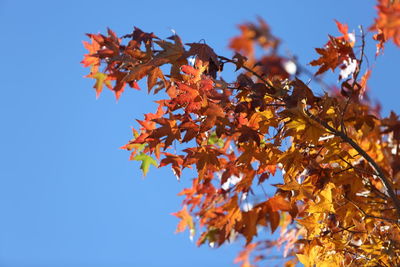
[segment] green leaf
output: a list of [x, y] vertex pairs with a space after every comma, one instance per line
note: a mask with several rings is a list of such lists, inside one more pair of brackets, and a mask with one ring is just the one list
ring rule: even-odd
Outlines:
[[208, 140], [208, 144], [213, 145], [215, 144], [216, 145], [220, 147], [223, 147], [224, 145], [224, 141], [222, 139], [218, 138], [217, 134], [214, 132], [212, 132]]
[[158, 167], [158, 165], [155, 159], [154, 159], [150, 156], [144, 153], [141, 153], [137, 155], [133, 158], [133, 160], [140, 161], [142, 162], [140, 168], [142, 171], [144, 176], [146, 176], [147, 172], [149, 171], [150, 165], [155, 165], [153, 166]]
[[111, 84], [109, 80], [106, 80], [108, 76], [104, 73], [98, 72], [94, 74], [93, 73], [92, 78], [96, 80], [95, 84], [93, 87], [96, 91], [96, 97], [100, 97], [99, 96], [103, 89], [104, 83], [108, 86], [109, 86], [110, 88]]

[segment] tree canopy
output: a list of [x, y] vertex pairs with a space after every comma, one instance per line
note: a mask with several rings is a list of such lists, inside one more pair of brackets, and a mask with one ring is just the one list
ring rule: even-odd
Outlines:
[[[373, 104], [368, 97], [368, 80], [373, 70], [366, 65], [366, 31], [371, 31], [377, 48], [375, 57], [383, 54], [385, 42], [392, 41], [400, 47], [400, 3], [396, 1], [380, 0], [377, 5], [376, 19], [369, 28], [360, 27], [356, 33], [349, 31], [347, 24], [336, 21], [338, 34], [328, 36], [327, 42], [316, 49], [317, 57], [308, 64], [317, 68], [315, 74], [309, 72], [297, 62], [296, 58], [283, 55], [280, 49], [280, 39], [273, 34], [268, 24], [263, 19], [240, 25], [240, 34], [232, 38], [229, 44], [233, 56], [219, 55], [204, 41], [185, 44], [177, 34], [164, 39], [135, 27], [131, 33], [119, 37], [109, 28], [106, 34], [87, 34], [91, 42], [83, 42], [89, 52], [84, 56], [83, 65], [90, 68], [89, 78], [95, 79], [94, 87], [98, 97], [105, 86], [114, 92], [118, 100], [126, 87], [140, 89], [138, 81], [146, 78], [148, 93], [160, 93], [165, 99], [156, 101], [158, 107], [155, 113], [147, 113], [133, 132], [133, 138], [122, 148], [131, 151], [131, 160], [140, 161], [144, 176], [151, 166], [170, 166], [179, 180], [184, 169], [194, 169], [196, 174], [190, 188], [182, 189], [183, 202], [182, 209], [174, 214], [180, 219], [177, 232], [188, 229], [192, 238], [199, 232], [197, 243], [219, 246], [243, 237], [246, 246], [234, 261], [246, 267], [262, 264], [271, 248], [281, 247], [287, 266], [293, 266], [299, 262], [307, 266], [400, 266], [400, 162], [400, 119], [394, 111], [387, 117], [381, 116], [379, 106]], [[316, 93], [307, 82], [300, 79], [300, 74], [307, 74], [323, 88], [323, 93]], [[338, 77], [339, 87], [329, 85], [322, 79], [325, 72], [334, 72]], [[231, 63], [236, 69], [236, 78], [229, 82], [224, 79], [224, 67]], [[265, 229], [273, 233], [279, 231], [276, 239], [267, 234]], [[280, 182], [271, 184], [270, 180], [276, 178]]]

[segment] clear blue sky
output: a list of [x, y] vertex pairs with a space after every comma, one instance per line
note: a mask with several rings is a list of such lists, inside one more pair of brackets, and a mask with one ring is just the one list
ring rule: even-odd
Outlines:
[[[227, 40], [238, 32], [235, 26], [244, 21], [253, 20], [259, 14], [271, 25], [273, 32], [284, 40], [284, 48], [293, 51], [305, 65], [316, 55], [312, 49], [326, 43], [328, 33], [337, 34], [333, 19], [349, 23], [352, 30], [359, 24], [370, 26], [375, 12], [371, 0], [346, 1], [296, 0], [274, 1], [208, 1], [27, 1], [11, 1], [0, 1], [1, 48], [0, 145], [0, 267], [7, 267], [123, 267], [128, 266], [163, 267], [234, 266], [232, 261], [240, 246], [232, 245], [218, 249], [205, 247], [197, 248], [189, 239], [187, 233], [174, 235], [175, 227], [178, 220], [169, 214], [179, 209], [181, 200], [176, 194], [186, 185], [191, 177], [185, 177], [179, 184], [169, 169], [151, 169], [147, 179], [142, 179], [137, 163], [128, 161], [129, 154], [118, 148], [131, 138], [130, 126], [145, 113], [154, 111], [152, 97], [143, 92], [127, 90], [117, 104], [111, 92], [105, 91], [97, 101], [91, 80], [82, 78], [88, 72], [79, 64], [85, 51], [82, 45], [86, 32], [104, 32], [108, 25], [120, 35], [130, 32], [134, 25], [163, 37], [171, 35], [170, 29], [174, 29], [187, 42], [195, 42], [204, 39], [220, 54], [231, 55], [226, 49]], [[391, 109], [399, 111], [399, 51], [389, 45], [384, 56], [379, 59], [370, 83], [374, 95], [383, 104], [385, 113]], [[370, 48], [370, 65], [376, 64]]]

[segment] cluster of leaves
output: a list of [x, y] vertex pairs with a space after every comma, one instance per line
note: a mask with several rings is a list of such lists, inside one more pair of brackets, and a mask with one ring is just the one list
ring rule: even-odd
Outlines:
[[[105, 85], [119, 98], [126, 85], [139, 90], [138, 81], [146, 78], [149, 92], [164, 92], [165, 99], [157, 101], [157, 112], [145, 114], [138, 130], [133, 130], [134, 138], [122, 148], [131, 151], [131, 159], [141, 161], [144, 174], [149, 170], [150, 165], [171, 167], [178, 179], [185, 168], [195, 168], [196, 176], [192, 181], [192, 187], [185, 189], [179, 194], [184, 197], [182, 210], [174, 214], [181, 220], [176, 231], [183, 231], [188, 228], [192, 237], [197, 229], [201, 231], [197, 243], [219, 246], [242, 236], [247, 244], [236, 260], [246, 267], [265, 259], [270, 248], [283, 247], [287, 266], [293, 266], [299, 261], [307, 266], [400, 266], [400, 201], [397, 195], [400, 189], [400, 120], [394, 112], [387, 118], [381, 117], [377, 108], [372, 106], [364, 97], [370, 70], [361, 75], [365, 41], [364, 32], [357, 41], [346, 25], [337, 22], [341, 36], [330, 36], [325, 46], [316, 50], [320, 57], [309, 64], [319, 67], [315, 75], [320, 75], [329, 70], [340, 72], [341, 91], [317, 95], [298, 77], [294, 60], [279, 54], [279, 39], [272, 34], [267, 24], [260, 19], [256, 24], [248, 23], [240, 26], [241, 34], [230, 41], [230, 48], [235, 52], [232, 58], [217, 55], [206, 43], [191, 43], [184, 45], [178, 36], [174, 35], [164, 40], [151, 33], [146, 33], [137, 28], [130, 34], [119, 37], [109, 29], [107, 35], [88, 33], [91, 43], [85, 42], [85, 46], [89, 51], [82, 63], [91, 70], [88, 76], [96, 80], [94, 87], [98, 96]], [[378, 4], [378, 18], [370, 29], [377, 32], [378, 48], [382, 51], [384, 42], [392, 38], [399, 46], [400, 4], [382, 0]], [[235, 80], [228, 83], [221, 77], [224, 64], [234, 64], [240, 72]], [[270, 241], [264, 229], [280, 230], [279, 238]], [[273, 176], [281, 176], [281, 183], [271, 186], [268, 182]], [[356, 50], [355, 41], [362, 42]], [[260, 192], [264, 191], [262, 196], [252, 197]], [[178, 151], [172, 144], [180, 144]], [[256, 51], [264, 51], [260, 57]], [[265, 192], [263, 184], [270, 188]]]

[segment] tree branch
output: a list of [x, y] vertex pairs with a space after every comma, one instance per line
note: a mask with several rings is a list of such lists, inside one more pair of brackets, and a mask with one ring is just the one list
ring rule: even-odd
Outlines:
[[[352, 139], [343, 131], [339, 131], [332, 127], [326, 122], [317, 117], [309, 112], [306, 108], [304, 111], [308, 117], [322, 126], [327, 130], [336, 136], [340, 137], [343, 141], [347, 143], [351, 146], [372, 166], [375, 171], [375, 173], [383, 183], [389, 196], [393, 203], [397, 214], [398, 220], [400, 223], [400, 200], [397, 196], [393, 187], [389, 179], [385, 175], [383, 170], [365, 150], [364, 150]], [[253, 70], [243, 65], [240, 67], [251, 73], [265, 83], [269, 87], [272, 89], [276, 89], [271, 84], [260, 75]], [[217, 56], [222, 60], [236, 65], [236, 62], [234, 60], [221, 56]], [[357, 73], [355, 79], [359, 74]], [[362, 54], [364, 53], [362, 50]], [[276, 97], [272, 96], [276, 99]]]
[[332, 127], [326, 122], [312, 114], [305, 108], [305, 112], [309, 118], [316, 122], [335, 135], [341, 138], [345, 142], [352, 146], [374, 169], [377, 175], [384, 185], [388, 194], [394, 205], [396, 209], [398, 220], [400, 220], [400, 199], [396, 196], [395, 192], [391, 183], [384, 173], [384, 172], [381, 168], [369, 154], [364, 150], [352, 139], [343, 132], [337, 130]]

